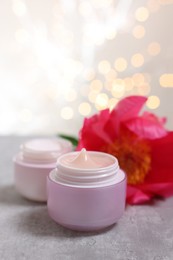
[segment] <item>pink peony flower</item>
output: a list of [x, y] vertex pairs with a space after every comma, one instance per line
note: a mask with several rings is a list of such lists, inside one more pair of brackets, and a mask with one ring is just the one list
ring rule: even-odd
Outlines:
[[130, 204], [137, 204], [146, 202], [150, 200], [155, 196], [160, 196], [165, 197], [173, 195], [173, 162], [172, 158], [173, 152], [173, 132], [168, 132], [164, 126], [166, 119], [157, 117], [156, 115], [146, 112], [141, 115], [138, 114], [148, 98], [140, 96], [131, 96], [121, 100], [112, 112], [107, 109], [102, 111], [98, 114], [84, 120], [83, 126], [79, 135], [79, 143], [77, 147], [77, 151], [84, 147], [88, 150], [107, 152], [117, 157], [121, 168], [126, 172], [128, 181], [127, 190], [127, 202]]

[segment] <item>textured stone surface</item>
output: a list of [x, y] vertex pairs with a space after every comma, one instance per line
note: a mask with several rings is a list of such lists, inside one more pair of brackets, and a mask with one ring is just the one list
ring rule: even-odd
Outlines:
[[56, 259], [61, 260], [86, 260], [90, 259], [107, 260], [173, 260], [173, 197], [164, 201], [157, 201], [154, 205], [136, 206], [128, 206], [122, 219], [115, 225], [102, 232], [92, 233], [85, 233], [70, 231], [54, 223], [48, 216], [45, 204], [40, 204], [28, 201], [18, 195], [13, 185], [13, 172], [12, 157], [18, 150], [19, 144], [27, 138], [17, 137], [1, 137], [0, 140], [0, 236], [0, 260], [18, 260], [29, 259], [52, 260]]

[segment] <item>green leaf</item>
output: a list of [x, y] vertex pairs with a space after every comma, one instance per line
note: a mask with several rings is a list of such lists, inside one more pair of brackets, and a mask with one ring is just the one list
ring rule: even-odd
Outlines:
[[72, 146], [77, 146], [78, 144], [78, 139], [76, 137], [62, 134], [58, 134], [58, 136], [69, 141], [74, 145]]

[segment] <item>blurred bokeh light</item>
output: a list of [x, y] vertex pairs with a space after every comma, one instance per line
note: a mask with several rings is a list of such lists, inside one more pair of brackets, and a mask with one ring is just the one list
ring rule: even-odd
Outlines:
[[146, 105], [146, 109], [159, 115], [168, 117], [168, 128], [173, 128], [172, 104], [173, 94], [173, 36], [172, 31], [173, 15], [173, 0], [141, 0], [137, 1], [127, 0], [52, 0], [38, 1], [20, 0], [0, 0], [0, 92], [0, 134], [54, 134], [60, 132], [76, 134], [80, 128], [84, 117], [89, 116], [105, 108], [113, 109], [119, 100], [128, 95], [140, 95], [149, 96]]

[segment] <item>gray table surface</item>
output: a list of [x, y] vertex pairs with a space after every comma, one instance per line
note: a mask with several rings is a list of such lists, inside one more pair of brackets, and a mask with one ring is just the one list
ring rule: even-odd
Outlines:
[[49, 218], [45, 204], [40, 204], [28, 201], [21, 197], [15, 190], [13, 182], [13, 170], [12, 157], [18, 150], [19, 144], [29, 138], [23, 137], [0, 137], [0, 235], [0, 260], [18, 260], [29, 259], [52, 260], [56, 259], [61, 260], [89, 260], [87, 259], [110, 260], [173, 260], [173, 197], [163, 201], [157, 201], [154, 205], [132, 206], [127, 206], [124, 216], [120, 220], [117, 224], [101, 232], [89, 233], [76, 232], [64, 228], [55, 223]]

